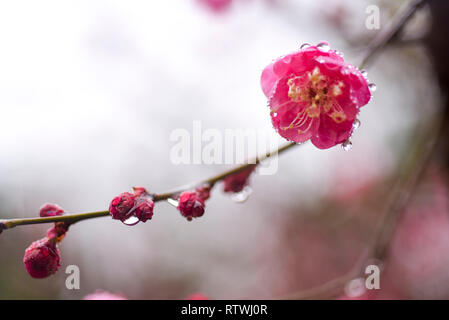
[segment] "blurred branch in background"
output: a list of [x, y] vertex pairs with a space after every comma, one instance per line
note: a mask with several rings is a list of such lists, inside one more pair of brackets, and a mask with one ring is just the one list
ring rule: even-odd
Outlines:
[[[396, 178], [397, 182], [391, 194], [384, 213], [380, 218], [365, 251], [348, 273], [319, 286], [282, 297], [284, 299], [325, 299], [334, 298], [343, 294], [343, 290], [350, 281], [364, 276], [364, 272], [368, 261], [376, 260], [383, 262], [387, 259], [389, 245], [399, 220], [431, 162], [438, 160], [442, 153], [447, 157], [448, 149], [448, 113], [449, 107], [446, 102], [440, 114], [426, 118], [415, 130], [417, 136], [410, 139], [414, 142], [411, 151], [405, 153], [397, 168], [398, 175]], [[441, 29], [448, 30], [446, 19], [441, 16], [441, 12], [447, 12], [449, 4], [443, 1], [435, 0], [429, 2], [433, 13], [438, 13], [434, 21], [432, 31], [425, 40], [434, 56], [435, 65], [443, 92], [447, 92], [449, 83], [448, 66], [442, 50], [445, 38]], [[403, 27], [416, 11], [428, 1], [412, 1], [402, 13], [398, 15], [394, 22], [372, 42], [368, 49], [369, 54], [363, 60], [362, 65], [367, 63], [384, 47], [395, 39]]]

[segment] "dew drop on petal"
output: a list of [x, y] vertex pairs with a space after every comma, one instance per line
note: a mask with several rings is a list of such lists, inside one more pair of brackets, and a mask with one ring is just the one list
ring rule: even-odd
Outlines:
[[368, 79], [368, 72], [366, 70], [362, 70], [360, 71], [362, 75], [365, 79]]
[[344, 57], [344, 54], [341, 52], [336, 50], [335, 53], [342, 58]]
[[301, 45], [300, 48], [302, 50], [306, 49], [311, 46], [310, 45], [309, 43], [305, 43]]
[[341, 74], [346, 75], [347, 75], [352, 71], [347, 67], [343, 67], [341, 71]]
[[242, 191], [232, 194], [231, 199], [235, 202], [242, 203], [246, 201], [252, 192], [252, 191], [251, 187], [247, 186], [245, 186]]
[[128, 218], [122, 221], [123, 223], [124, 224], [130, 226], [136, 225], [139, 221], [139, 218], [134, 215], [133, 215]]
[[363, 278], [357, 278], [348, 282], [345, 287], [345, 294], [349, 297], [353, 298], [358, 297], [362, 295], [366, 292], [365, 283], [365, 279]]
[[326, 42], [322, 42], [318, 44], [317, 47], [320, 51], [327, 52], [330, 50], [330, 47], [328, 43]]
[[370, 91], [373, 92], [374, 92], [378, 89], [377, 88], [376, 84], [372, 83], [371, 82], [368, 86]]
[[348, 151], [352, 149], [352, 143], [349, 139], [347, 140], [342, 143], [342, 147], [344, 151]]
[[359, 119], [355, 119], [353, 123], [353, 125], [352, 125], [354, 130], [358, 129], [360, 127], [361, 123]]

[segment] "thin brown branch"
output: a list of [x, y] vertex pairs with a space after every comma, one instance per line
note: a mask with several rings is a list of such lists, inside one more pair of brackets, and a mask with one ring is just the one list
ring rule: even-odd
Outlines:
[[[205, 180], [180, 187], [170, 191], [157, 194], [152, 194], [153, 200], [155, 202], [164, 200], [175, 197], [180, 193], [184, 191], [189, 190], [202, 185], [207, 184], [213, 187], [218, 182], [226, 178], [242, 171], [269, 158], [277, 155], [297, 145], [296, 143], [290, 142], [273, 151], [267, 153], [250, 161], [247, 163], [221, 173]], [[73, 224], [80, 221], [95, 218], [109, 216], [109, 210], [102, 211], [74, 214], [70, 214], [61, 216], [51, 217], [21, 218], [0, 220], [0, 231], [23, 225], [40, 224], [58, 222], [65, 222], [69, 224]]]

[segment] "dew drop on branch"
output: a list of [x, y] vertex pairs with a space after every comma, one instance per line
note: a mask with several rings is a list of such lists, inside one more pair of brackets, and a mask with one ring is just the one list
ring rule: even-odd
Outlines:
[[375, 83], [370, 83], [368, 86], [370, 91], [373, 92], [375, 92], [377, 89], [377, 87]]
[[234, 202], [241, 203], [245, 202], [249, 197], [252, 192], [252, 188], [248, 186], [245, 186], [242, 191], [232, 194], [231, 198]]
[[172, 198], [168, 198], [166, 201], [171, 205], [176, 208], [178, 207], [179, 202], [176, 200]]
[[137, 217], [134, 215], [133, 215], [128, 218], [122, 221], [124, 225], [132, 226], [136, 225], [139, 221], [138, 217]]
[[302, 50], [306, 49], [311, 46], [310, 45], [309, 43], [305, 43], [301, 45], [300, 48]]

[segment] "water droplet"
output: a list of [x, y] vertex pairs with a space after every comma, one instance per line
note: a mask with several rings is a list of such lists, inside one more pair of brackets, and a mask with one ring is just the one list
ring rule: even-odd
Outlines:
[[352, 149], [352, 143], [349, 139], [347, 140], [342, 143], [342, 147], [344, 151], [348, 151]]
[[341, 71], [341, 72], [343, 75], [347, 75], [351, 72], [349, 68], [347, 67], [343, 67]]
[[273, 117], [277, 117], [278, 113], [277, 115], [277, 112], [274, 112], [273, 115]]
[[357, 278], [348, 282], [346, 286], [345, 287], [345, 292], [347, 296], [352, 298], [361, 296], [362, 295], [366, 292], [365, 283], [365, 279], [363, 278]]
[[175, 207], [176, 209], [178, 206], [179, 201], [178, 203], [178, 201], [172, 198], [168, 198], [166, 201], [171, 205]]
[[301, 45], [300, 48], [302, 50], [306, 49], [311, 46], [310, 45], [309, 43], [305, 43]]
[[245, 186], [242, 191], [238, 192], [239, 193], [234, 193], [231, 197], [232, 200], [239, 203], [242, 203], [246, 201], [252, 192], [252, 191], [251, 187], [247, 186]]
[[359, 119], [355, 119], [353, 123], [353, 125], [352, 125], [354, 130], [358, 129], [360, 127], [361, 123]]
[[344, 57], [344, 54], [341, 52], [336, 50], [335, 53], [342, 58]]
[[368, 86], [370, 91], [373, 92], [374, 92], [378, 89], [377, 88], [376, 84], [372, 83], [371, 82]]
[[317, 47], [320, 51], [327, 52], [330, 50], [330, 47], [328, 43], [326, 42], [322, 42], [318, 44]]
[[319, 63], [324, 63], [325, 62], [324, 58], [320, 57], [317, 59], [318, 64]]
[[365, 79], [368, 79], [368, 72], [366, 70], [362, 70], [360, 71], [362, 75]]
[[139, 218], [134, 215], [133, 215], [128, 218], [122, 221], [125, 225], [131, 226], [135, 225], [139, 222]]

